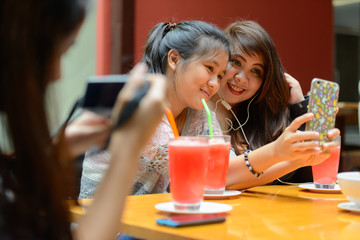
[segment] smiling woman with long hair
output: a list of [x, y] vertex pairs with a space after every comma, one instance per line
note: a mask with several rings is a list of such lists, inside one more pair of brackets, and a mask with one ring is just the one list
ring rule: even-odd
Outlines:
[[[230, 60], [225, 74], [221, 81], [218, 93], [212, 97], [209, 103], [209, 107], [216, 112], [216, 117], [222, 127], [223, 133], [231, 135], [232, 143], [236, 156], [230, 159], [227, 183], [231, 188], [242, 189], [269, 183], [300, 168], [313, 165], [322, 161], [327, 155], [320, 151], [317, 140], [317, 133], [308, 131], [298, 131], [300, 126], [311, 119], [312, 115], [293, 114], [290, 105], [304, 99], [300, 86], [296, 80], [286, 73], [277, 54], [274, 43], [266, 31], [260, 25], [253, 21], [237, 21], [229, 25], [224, 31], [231, 44], [231, 51]], [[332, 137], [340, 133], [337, 128], [331, 131]], [[337, 145], [331, 141], [327, 147], [331, 148]], [[302, 109], [306, 111], [306, 103]]]

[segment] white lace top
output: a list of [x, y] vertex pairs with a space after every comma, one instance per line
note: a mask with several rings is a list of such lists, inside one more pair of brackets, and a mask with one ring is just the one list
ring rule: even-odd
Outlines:
[[[137, 194], [159, 193], [168, 192], [169, 182], [167, 144], [170, 139], [174, 137], [170, 124], [164, 114], [161, 122], [155, 132], [145, 149], [141, 152], [139, 168], [136, 177], [134, 181], [133, 194], [139, 195]], [[108, 162], [110, 158], [110, 154], [108, 151], [104, 151], [97, 154], [86, 155], [83, 165], [83, 170], [81, 191], [87, 191], [87, 197], [91, 197], [88, 192], [95, 192], [92, 188], [96, 187], [94, 182], [99, 183], [102, 179], [108, 167]], [[188, 109], [185, 123], [180, 135], [186, 136], [209, 135], [208, 119], [205, 110], [199, 110]], [[221, 135], [222, 133], [214, 113], [212, 113], [212, 120], [214, 135]], [[83, 178], [86, 178], [94, 183], [91, 184], [86, 184], [90, 181], [84, 181]]]

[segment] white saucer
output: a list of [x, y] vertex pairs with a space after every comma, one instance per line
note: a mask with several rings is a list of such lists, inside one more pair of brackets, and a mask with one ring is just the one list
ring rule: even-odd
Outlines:
[[299, 187], [313, 192], [322, 193], [341, 193], [340, 185], [336, 184], [334, 189], [322, 189], [316, 188], [314, 183], [308, 183], [306, 184], [302, 184], [298, 185]]
[[241, 194], [241, 191], [231, 190], [227, 190], [222, 194], [205, 194], [207, 193], [203, 194], [203, 195], [205, 199], [220, 199], [227, 198], [233, 196], [237, 196]]
[[201, 214], [214, 213], [218, 213], [227, 212], [233, 209], [231, 205], [219, 203], [207, 202], [202, 202], [199, 210], [179, 210], [175, 209], [173, 202], [167, 202], [163, 203], [155, 204], [155, 208], [162, 211], [173, 213], [187, 213], [192, 214], [197, 213]]
[[359, 206], [352, 202], [342, 202], [344, 203], [339, 203], [338, 206], [340, 208], [346, 210], [352, 211], [358, 213], [360, 213], [360, 206]]

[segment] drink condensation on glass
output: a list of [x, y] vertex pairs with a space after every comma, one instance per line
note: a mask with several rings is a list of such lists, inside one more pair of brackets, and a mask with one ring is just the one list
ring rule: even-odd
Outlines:
[[198, 210], [203, 199], [204, 187], [205, 180], [207, 169], [207, 165], [209, 153], [209, 146], [207, 138], [193, 137], [187, 137], [182, 136], [171, 140], [168, 144], [169, 167], [170, 179], [170, 188], [175, 209], [184, 210]]
[[334, 189], [336, 184], [336, 179], [338, 171], [339, 166], [341, 138], [340, 135], [333, 140], [338, 142], [338, 147], [334, 148], [330, 150], [330, 157], [319, 164], [312, 166], [313, 179], [314, 179], [315, 188], [326, 189]]
[[225, 190], [226, 184], [226, 180], [228, 171], [229, 159], [231, 143], [231, 137], [228, 135], [221, 135], [219, 136], [206, 136], [209, 140], [209, 150], [208, 169], [206, 177], [205, 186], [205, 194], [223, 194]]

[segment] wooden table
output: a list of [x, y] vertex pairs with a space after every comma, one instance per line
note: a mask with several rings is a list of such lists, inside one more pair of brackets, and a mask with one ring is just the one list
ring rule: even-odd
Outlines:
[[[171, 194], [158, 194], [134, 196], [129, 195], [121, 226], [118, 231], [140, 238], [149, 239], [211, 239], [217, 240], [228, 239], [322, 239], [330, 240], [335, 239], [360, 239], [360, 215], [340, 209], [336, 206], [341, 202], [347, 202], [343, 194], [323, 194], [310, 192], [293, 185], [281, 186], [269, 185], [252, 188], [235, 197], [219, 200], [210, 200], [216, 202], [229, 204], [233, 206], [233, 210], [229, 212], [225, 222], [212, 224], [179, 228], [171, 228], [157, 225], [154, 219], [165, 217], [169, 215], [154, 208], [154, 204], [171, 201]], [[85, 208], [80, 206], [73, 206], [70, 211], [75, 220], [84, 213]], [[89, 204], [89, 200], [84, 200], [81, 204]]]

